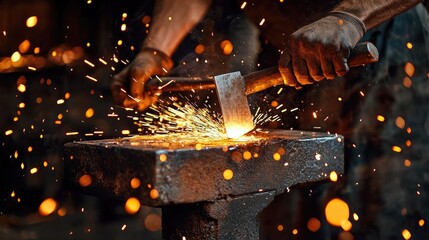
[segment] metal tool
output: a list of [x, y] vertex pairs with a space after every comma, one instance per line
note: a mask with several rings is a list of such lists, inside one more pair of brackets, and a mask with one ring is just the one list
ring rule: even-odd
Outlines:
[[[276, 67], [249, 74], [245, 76], [241, 76], [240, 72], [234, 72], [207, 78], [196, 78], [176, 77], [163, 78], [162, 82], [156, 79], [146, 83], [146, 90], [152, 92], [160, 94], [163, 92], [192, 91], [207, 89], [215, 89], [218, 96], [227, 135], [230, 138], [238, 137], [250, 131], [254, 128], [253, 118], [248, 103], [246, 95], [258, 92], [274, 86], [283, 85], [284, 81], [281, 76]], [[357, 44], [351, 53], [348, 59], [348, 63], [349, 67], [361, 66], [378, 61], [379, 55], [377, 48], [371, 43], [367, 42]]]

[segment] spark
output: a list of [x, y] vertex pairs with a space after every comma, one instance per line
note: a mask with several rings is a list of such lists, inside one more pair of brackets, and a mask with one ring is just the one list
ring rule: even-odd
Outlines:
[[408, 229], [404, 229], [402, 232], [402, 234], [403, 238], [407, 240], [411, 238], [412, 235], [411, 234]]
[[338, 180], [338, 176], [336, 172], [334, 171], [333, 170], [330, 174], [330, 179], [332, 182], [336, 182]]
[[150, 197], [153, 199], [157, 199], [159, 197], [159, 193], [158, 190], [154, 189], [153, 188], [150, 192]]
[[293, 108], [295, 109], [291, 109], [290, 112], [293, 112], [299, 109], [300, 108]]
[[99, 61], [100, 62], [105, 65], [107, 65], [107, 63], [104, 59], [100, 58], [98, 59]]
[[89, 118], [93, 117], [94, 113], [94, 109], [92, 108], [88, 108], [85, 113], [86, 118]]
[[184, 133], [200, 136], [219, 137], [226, 137], [224, 130], [223, 123], [220, 116], [210, 112], [207, 108], [198, 108], [190, 104], [185, 104], [182, 106], [175, 102], [171, 103], [161, 101], [158, 105], [149, 107], [150, 111], [142, 114], [138, 123], [142, 127], [143, 127], [149, 132], [155, 134]]
[[58, 100], [57, 101], [58, 106], [59, 105], [64, 103], [65, 102], [64, 99], [60, 99]]
[[223, 172], [223, 176], [225, 180], [230, 180], [232, 179], [234, 174], [232, 170], [231, 169], [227, 169]]
[[313, 112], [313, 118], [317, 119], [317, 112]]
[[67, 131], [66, 136], [70, 136], [77, 135], [80, 133], [78, 132], [68, 132]]
[[161, 82], [163, 82], [161, 78], [157, 75], [154, 76]]
[[26, 22], [26, 26], [29, 28], [31, 28], [37, 25], [38, 20], [37, 16], [32, 16], [28, 18]]
[[6, 136], [11, 135], [13, 132], [13, 130], [7, 130], [5, 133]]
[[35, 67], [29, 66], [28, 65], [28, 69], [32, 71], [37, 71], [37, 69]]
[[22, 84], [19, 84], [18, 89], [19, 92], [25, 92], [26, 90], [26, 86]]
[[11, 57], [11, 61], [14, 62], [18, 62], [21, 58], [21, 54], [17, 51], [13, 53]]
[[401, 147], [397, 146], [392, 146], [392, 151], [397, 152], [398, 152], [398, 153], [402, 151]]
[[317, 153], [315, 155], [316, 160], [321, 160], [321, 154]]
[[246, 7], [247, 3], [248, 2], [243, 2], [240, 8], [243, 9]]
[[159, 156], [159, 160], [162, 162], [166, 162], [167, 160], [167, 155], [166, 154], [162, 154]]
[[124, 135], [129, 135], [130, 134], [130, 130], [122, 130], [121, 134], [122, 133]]
[[85, 59], [84, 62], [88, 65], [92, 67], [95, 67], [95, 65], [91, 62]]
[[404, 166], [406, 167], [410, 167], [412, 163], [411, 162], [410, 160], [406, 159], [404, 161]]
[[262, 26], [264, 24], [265, 20], [265, 18], [264, 18], [260, 21], [259, 26]]
[[282, 92], [283, 88], [280, 88], [277, 93], [278, 94], [280, 94]]
[[385, 117], [381, 115], [377, 115], [377, 120], [381, 122], [384, 122], [385, 121]]
[[174, 82], [174, 80], [170, 80], [170, 81], [163, 85], [159, 87], [158, 88], [158, 89], [162, 89], [167, 86], [173, 82]]
[[85, 77], [95, 82], [99, 81], [93, 77], [92, 77], [88, 75], [85, 76]]
[[124, 224], [121, 229], [123, 232], [125, 230], [127, 225], [125, 224]]

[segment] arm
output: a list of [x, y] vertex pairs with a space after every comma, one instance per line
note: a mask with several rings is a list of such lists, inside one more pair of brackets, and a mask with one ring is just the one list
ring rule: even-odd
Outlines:
[[211, 0], [157, 0], [154, 11], [153, 24], [143, 44], [143, 47], [148, 47], [157, 49], [170, 56], [172, 55], [183, 39], [203, 17], [207, 11], [211, 3]]
[[362, 21], [363, 21], [367, 28], [367, 29], [371, 29], [377, 26], [387, 20], [413, 7], [423, 1], [421, 0], [360, 0], [347, 0], [341, 2], [333, 11], [341, 11], [351, 13]]
[[291, 35], [288, 47], [284, 50], [282, 55], [279, 60], [279, 70], [284, 80], [286, 85], [298, 87], [325, 79], [333, 79], [338, 76], [341, 77], [345, 75], [349, 69], [347, 62], [350, 52], [362, 37], [366, 31], [403, 12], [418, 4], [422, 0], [344, 0], [327, 16], [315, 22], [301, 28]]
[[142, 111], [157, 100], [157, 96], [144, 91], [144, 84], [152, 75], [165, 75], [173, 66], [171, 56], [188, 33], [203, 17], [211, 4], [211, 0], [158, 0], [155, 5], [154, 14], [151, 28], [143, 43], [142, 48], [131, 63], [114, 77], [111, 87], [113, 96], [116, 103], [125, 107], [132, 108]]

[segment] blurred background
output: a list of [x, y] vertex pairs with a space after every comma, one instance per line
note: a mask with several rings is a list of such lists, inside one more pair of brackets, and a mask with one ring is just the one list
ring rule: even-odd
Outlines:
[[[141, 131], [132, 118], [139, 114], [114, 106], [110, 92], [110, 79], [131, 61], [151, 24], [153, 1], [73, 0], [0, 0], [0, 239], [135, 239], [138, 235], [142, 239], [161, 239], [161, 212], [157, 209], [141, 206], [139, 211], [130, 211], [123, 202], [84, 195], [69, 190], [65, 184], [62, 153], [64, 144], [73, 141], [123, 137], [137, 134]], [[429, 165], [425, 157], [429, 142], [428, 100], [427, 45], [423, 46], [411, 32], [394, 32], [395, 48], [403, 52], [395, 66], [381, 71], [391, 76], [379, 80], [373, 70], [388, 63], [387, 51], [381, 51], [382, 59], [377, 67], [362, 68], [368, 73], [351, 77], [376, 80], [359, 84], [354, 80], [347, 86], [339, 80], [329, 86], [321, 84], [321, 91], [303, 90], [299, 94], [292, 89], [274, 88], [250, 100], [264, 112], [277, 112], [283, 119], [279, 122], [263, 122], [263, 127], [338, 132], [347, 135], [357, 131], [357, 136], [347, 138], [346, 153], [352, 160], [346, 164], [347, 178], [333, 174], [328, 183], [294, 189], [277, 198], [262, 217], [263, 233], [267, 239], [408, 239], [428, 239], [428, 199]], [[223, 72], [225, 68], [198, 68], [215, 53], [220, 54], [219, 61], [234, 57], [232, 67], [239, 66], [244, 73], [270, 66], [277, 61], [278, 51], [257, 33], [254, 26], [244, 30], [261, 40], [256, 46], [260, 55], [259, 59], [247, 58], [247, 49], [236, 39], [221, 35], [211, 42], [207, 42], [201, 35], [210, 34], [213, 27], [210, 21], [205, 21], [193, 31], [174, 57], [177, 66], [186, 60], [201, 74]], [[223, 30], [229, 28], [224, 21], [214, 27]], [[352, 131], [346, 125], [352, 122], [359, 126]], [[363, 102], [362, 107], [354, 111], [354, 106]], [[391, 233], [369, 235], [378, 231]], [[378, 91], [371, 95], [371, 86]], [[350, 219], [345, 222], [337, 222], [343, 218]], [[379, 39], [375, 37], [370, 40], [376, 43]]]
[[[63, 174], [62, 146], [71, 141], [127, 136], [131, 133], [137, 134], [137, 128], [122, 109], [114, 107], [110, 92], [110, 77], [128, 63], [124, 60], [138, 48], [146, 29], [141, 19], [146, 15], [146, 23], [150, 22], [151, 1], [87, 1], [23, 0], [15, 1], [1, 0], [0, 7], [0, 145], [0, 239], [128, 239], [137, 234], [153, 239], [160, 239], [160, 210], [142, 207], [138, 214], [128, 214], [124, 208], [124, 203], [75, 194], [66, 190]], [[133, 25], [140, 25], [133, 38], [129, 38]]]

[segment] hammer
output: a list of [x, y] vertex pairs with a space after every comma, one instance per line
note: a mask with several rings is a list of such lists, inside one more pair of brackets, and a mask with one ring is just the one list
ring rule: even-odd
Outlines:
[[[154, 79], [146, 83], [146, 90], [159, 95], [163, 92], [170, 92], [191, 91], [207, 89], [215, 89], [218, 97], [224, 122], [226, 133], [229, 138], [236, 138], [241, 136], [254, 129], [255, 126], [248, 102], [247, 95], [261, 91], [274, 86], [285, 84], [276, 66], [243, 76], [239, 71], [205, 78], [191, 77], [165, 77], [160, 80]], [[350, 67], [355, 67], [373, 63], [378, 61], [379, 55], [377, 48], [370, 42], [358, 43], [351, 52], [347, 62]]]

